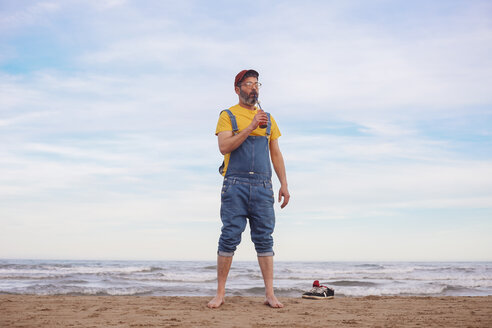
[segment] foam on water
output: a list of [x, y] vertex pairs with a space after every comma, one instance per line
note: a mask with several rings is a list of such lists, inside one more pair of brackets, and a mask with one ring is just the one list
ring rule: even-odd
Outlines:
[[[216, 283], [216, 266], [214, 262], [160, 261], [46, 261], [24, 260], [0, 260], [0, 293], [51, 295], [55, 294], [72, 295], [129, 295], [210, 296], [215, 293]], [[354, 262], [275, 262], [275, 283], [276, 293], [280, 296], [297, 297], [310, 288], [313, 280], [318, 280], [323, 284], [334, 288], [337, 296], [395, 295], [440, 296], [465, 296], [492, 295], [492, 262], [482, 262], [430, 263], [424, 262], [413, 263], [397, 262], [367, 263]], [[229, 295], [258, 296], [264, 293], [261, 273], [256, 262], [234, 262], [230, 272], [227, 287]]]

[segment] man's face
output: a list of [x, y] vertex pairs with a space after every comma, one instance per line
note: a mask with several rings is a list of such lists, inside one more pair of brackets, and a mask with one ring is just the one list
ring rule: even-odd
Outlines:
[[[258, 81], [256, 77], [248, 77], [244, 79], [243, 79], [238, 88], [237, 86], [236, 92], [239, 96], [242, 102], [243, 102], [248, 105], [254, 105], [256, 104], [259, 93], [258, 87], [257, 84]], [[248, 84], [252, 84], [249, 87]], [[238, 91], [237, 89], [239, 89], [239, 93]]]

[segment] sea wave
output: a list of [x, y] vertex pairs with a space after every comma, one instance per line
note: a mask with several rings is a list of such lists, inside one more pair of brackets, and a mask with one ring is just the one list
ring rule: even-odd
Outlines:
[[334, 286], [366, 286], [364, 287], [372, 286], [376, 286], [379, 284], [377, 283], [376, 283], [368, 281], [362, 281], [344, 280], [339, 280], [341, 281], [327, 282], [325, 283]]
[[[0, 260], [0, 293], [37, 294], [112, 295], [158, 295], [179, 296], [184, 295], [197, 296], [214, 295], [216, 286], [216, 262], [166, 261], [72, 261]], [[383, 263], [353, 262], [277, 262], [275, 266], [275, 291], [281, 296], [297, 297], [312, 287], [313, 280], [319, 280], [322, 284], [335, 288], [335, 294], [339, 296], [398, 295], [432, 296], [455, 295], [471, 296], [478, 295], [492, 295], [492, 262], [484, 262], [431, 263], [425, 262], [413, 263], [387, 262]], [[231, 295], [254, 296], [264, 295], [263, 279], [257, 262], [233, 262], [228, 279], [227, 290]]]

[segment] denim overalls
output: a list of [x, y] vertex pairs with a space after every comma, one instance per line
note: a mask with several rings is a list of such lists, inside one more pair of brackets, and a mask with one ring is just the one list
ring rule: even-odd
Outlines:
[[[272, 172], [269, 151], [268, 135], [270, 135], [271, 127], [270, 114], [267, 112], [268, 122], [266, 130], [266, 136], [249, 136], [238, 148], [231, 152], [228, 166], [224, 180], [221, 196], [221, 219], [223, 224], [219, 241], [218, 256], [233, 256], [237, 246], [241, 241], [241, 234], [245, 229], [248, 218], [250, 223], [251, 239], [255, 245], [258, 256], [274, 256], [272, 235], [275, 225], [274, 198], [271, 180]], [[225, 110], [230, 117], [234, 135], [239, 132], [235, 117], [230, 110]]]

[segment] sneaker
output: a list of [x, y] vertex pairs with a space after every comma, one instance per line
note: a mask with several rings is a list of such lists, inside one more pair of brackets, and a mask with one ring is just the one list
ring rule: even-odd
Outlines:
[[313, 282], [313, 287], [310, 291], [306, 292], [302, 295], [302, 298], [311, 299], [330, 299], [334, 298], [334, 289], [330, 288], [326, 286], [320, 285], [318, 280], [317, 280]]

